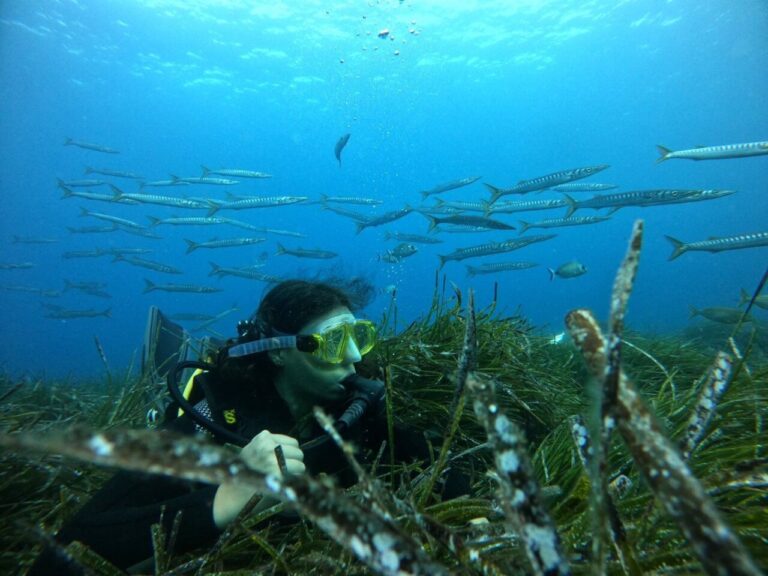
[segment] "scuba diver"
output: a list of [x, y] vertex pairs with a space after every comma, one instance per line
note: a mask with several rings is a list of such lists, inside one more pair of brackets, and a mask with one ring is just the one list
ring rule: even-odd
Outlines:
[[[376, 334], [374, 323], [354, 317], [354, 298], [332, 284], [289, 279], [274, 286], [262, 300], [254, 316], [238, 325], [239, 336], [218, 349], [211, 363], [178, 359], [168, 372], [168, 388], [174, 400], [166, 410], [163, 428], [190, 434], [205, 432], [216, 442], [239, 445], [241, 458], [253, 470], [267, 474], [330, 474], [345, 488], [357, 481], [340, 449], [322, 430], [313, 418], [313, 407], [319, 406], [332, 416], [341, 435], [360, 449], [359, 459], [376, 453], [387, 437], [383, 382], [357, 376], [355, 365], [375, 346]], [[153, 569], [152, 525], [160, 522], [168, 535], [178, 513], [182, 512], [174, 549], [177, 553], [211, 545], [256, 493], [252, 488], [236, 484], [207, 485], [161, 476], [122, 471], [113, 476], [55, 536], [56, 545], [47, 545], [28, 574], [84, 575], [83, 568], [63, 553], [63, 546], [77, 539], [121, 569], [131, 571]], [[398, 462], [429, 461], [429, 446], [422, 432], [395, 425], [395, 457]], [[467, 492], [466, 478], [449, 475], [443, 486], [443, 497], [450, 498]], [[180, 372], [196, 368], [183, 394], [177, 382]], [[277, 502], [266, 496], [255, 505], [257, 511]], [[281, 446], [285, 461], [279, 465], [275, 448]], [[296, 519], [295, 513], [286, 512], [277, 521]]]

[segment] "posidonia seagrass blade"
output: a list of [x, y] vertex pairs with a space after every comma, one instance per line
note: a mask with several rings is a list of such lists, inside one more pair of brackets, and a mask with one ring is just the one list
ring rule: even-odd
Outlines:
[[485, 429], [493, 451], [501, 494], [501, 499], [508, 521], [522, 540], [534, 574], [544, 576], [567, 575], [571, 573], [570, 568], [563, 552], [559, 535], [542, 501], [539, 486], [534, 474], [533, 466], [526, 449], [522, 432], [516, 424], [499, 412], [491, 382], [481, 380], [474, 374], [470, 373], [467, 378], [467, 385], [475, 396], [473, 404], [475, 412]]
[[[622, 370], [619, 376], [614, 412], [617, 427], [635, 462], [650, 487], [691, 545], [706, 572], [713, 575], [733, 575], [758, 576], [761, 572], [737, 536], [724, 522], [714, 504], [675, 447], [665, 436], [660, 426]], [[573, 310], [566, 316], [566, 323], [575, 344], [583, 352], [589, 370], [596, 379], [605, 378], [604, 361], [606, 344], [597, 322], [588, 310]]]
[[128, 469], [217, 484], [227, 481], [241, 482], [290, 504], [375, 572], [388, 575], [422, 574], [427, 575], [449, 575], [449, 569], [429, 558], [423, 548], [391, 521], [375, 513], [363, 504], [359, 504], [331, 485], [305, 476], [283, 477], [265, 476], [247, 468], [238, 456], [223, 448], [197, 439], [165, 432], [142, 430], [96, 432], [82, 427], [76, 427], [45, 438], [38, 434], [0, 435], [0, 445], [15, 451], [31, 450], [56, 453], [86, 461]]
[[703, 382], [692, 413], [686, 426], [685, 436], [681, 443], [680, 448], [684, 459], [688, 460], [693, 451], [697, 448], [705, 434], [714, 414], [720, 399], [728, 387], [732, 366], [732, 360], [729, 355], [721, 351], [717, 355], [713, 364], [708, 370]]

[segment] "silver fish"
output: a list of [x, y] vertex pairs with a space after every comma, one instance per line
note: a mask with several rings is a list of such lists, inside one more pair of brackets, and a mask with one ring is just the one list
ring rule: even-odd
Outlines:
[[203, 178], [207, 177], [212, 174], [215, 175], [235, 177], [243, 178], [264, 179], [272, 178], [272, 175], [267, 173], [241, 169], [227, 169], [223, 168], [214, 170], [209, 169], [205, 166], [201, 166], [203, 174], [202, 175]]
[[591, 192], [605, 191], [617, 188], [619, 185], [604, 183], [579, 183], [572, 183], [555, 186], [551, 190], [559, 192], [582, 192], [593, 191]]
[[467, 186], [475, 182], [481, 178], [481, 176], [473, 176], [444, 183], [436, 186], [432, 189], [420, 192], [423, 198], [427, 198], [431, 195], [437, 194]]
[[713, 237], [707, 240], [689, 243], [685, 243], [673, 237], [666, 235], [665, 237], [672, 243], [674, 248], [672, 253], [668, 259], [672, 260], [684, 253], [690, 251], [699, 251], [716, 252], [756, 247], [768, 246], [768, 232], [758, 232], [726, 237]]
[[141, 267], [162, 273], [171, 274], [183, 274], [183, 271], [175, 267], [158, 262], [137, 257], [133, 257], [117, 254], [112, 262], [125, 262], [138, 267]]
[[147, 182], [143, 181], [140, 184], [140, 189], [143, 189], [145, 187], [158, 187], [181, 186], [187, 186], [190, 184], [187, 182], [183, 182], [176, 180], [158, 180], [156, 181], [151, 181]]
[[733, 194], [734, 190], [708, 190], [686, 189], [660, 189], [658, 190], [641, 190], [602, 195], [596, 195], [590, 199], [579, 201], [575, 200], [567, 194], [563, 194], [568, 205], [566, 217], [570, 216], [577, 210], [581, 208], [590, 208], [595, 209], [610, 208], [609, 213], [613, 213], [623, 207], [631, 206], [640, 207], [674, 204], [708, 200], [720, 198]]
[[717, 307], [698, 309], [689, 304], [690, 314], [689, 318], [700, 316], [712, 321], [725, 324], [736, 324], [744, 317], [744, 322], [753, 322], [751, 315], [744, 316], [744, 311], [739, 308]]
[[384, 235], [385, 240], [392, 240], [392, 239], [406, 242], [432, 244], [443, 243], [443, 240], [430, 236], [397, 232], [391, 233], [393, 232], [386, 231]]
[[571, 261], [560, 266], [556, 269], [548, 268], [550, 275], [550, 280], [554, 280], [555, 276], [565, 279], [577, 277], [585, 274], [588, 270], [583, 264], [577, 261]]
[[205, 248], [211, 249], [233, 247], [240, 247], [264, 242], [267, 238], [259, 237], [245, 237], [243, 238], [236, 238], [217, 240], [213, 240], [205, 242], [196, 242], [192, 240], [184, 239], [188, 247], [185, 253], [190, 253], [196, 249]]
[[335, 146], [334, 151], [335, 156], [339, 162], [339, 166], [341, 166], [341, 154], [343, 150], [347, 144], [350, 138], [351, 134], [347, 133], [340, 137]]
[[268, 197], [260, 196], [251, 196], [233, 201], [223, 202], [208, 199], [208, 216], [211, 216], [219, 210], [236, 210], [275, 207], [305, 202], [309, 198], [305, 196], [272, 196]]
[[62, 199], [74, 197], [92, 200], [114, 203], [118, 202], [126, 204], [139, 204], [136, 201], [128, 199], [119, 199], [114, 194], [110, 194], [90, 192], [76, 191], [61, 185], [59, 186], [63, 192]]
[[163, 196], [154, 194], [134, 193], [125, 193], [117, 187], [109, 184], [113, 192], [115, 201], [131, 200], [136, 203], [147, 204], [161, 205], [181, 208], [198, 209], [206, 208], [209, 206], [205, 203], [200, 201], [183, 198]]
[[62, 254], [61, 257], [65, 259], [84, 258], [95, 258], [110, 254], [110, 252], [100, 248], [96, 248], [98, 249], [89, 250], [69, 251]]
[[400, 209], [388, 212], [377, 217], [374, 217], [367, 221], [363, 222], [359, 222], [356, 224], [357, 228], [357, 233], [360, 233], [364, 228], [381, 225], [400, 219], [413, 211], [412, 207], [406, 205], [406, 206]]
[[324, 204], [323, 207], [325, 209], [333, 212], [337, 214], [351, 219], [358, 223], [362, 223], [369, 222], [372, 218], [371, 216], [355, 211], [349, 210], [328, 204]]
[[93, 187], [102, 185], [107, 183], [103, 180], [91, 179], [69, 180], [65, 181], [57, 177], [57, 183], [59, 187], [65, 187], [69, 188], [76, 187]]
[[0, 269], [7, 270], [26, 269], [30, 269], [36, 266], [31, 262], [23, 262], [21, 263], [0, 263]]
[[425, 215], [430, 221], [428, 230], [433, 231], [439, 224], [448, 224], [498, 230], [515, 230], [516, 227], [497, 220], [481, 216], [471, 216], [459, 214], [445, 217], [438, 217]]
[[99, 316], [111, 317], [111, 308], [103, 310], [85, 309], [64, 309], [62, 308], [53, 310], [48, 314], [44, 315], [48, 318], [57, 319], [67, 319], [86, 318], [101, 317]]
[[83, 141], [78, 141], [71, 138], [66, 138], [64, 145], [67, 146], [74, 146], [94, 151], [111, 154], [117, 154], [121, 153], [118, 150], [97, 144], [92, 143]]
[[480, 274], [488, 274], [509, 271], [515, 271], [532, 268], [538, 266], [538, 264], [530, 262], [500, 262], [498, 263], [488, 263], [477, 266], [473, 266], [467, 265], [467, 275], [471, 277]]
[[324, 204], [327, 203], [336, 203], [358, 205], [364, 205], [377, 206], [383, 204], [383, 200], [361, 197], [333, 196], [329, 196], [325, 194], [321, 194], [320, 203]]
[[562, 199], [550, 199], [548, 200], [510, 201], [501, 203], [497, 203], [488, 207], [486, 214], [489, 215], [499, 213], [512, 213], [526, 211], [536, 211], [563, 207], [567, 206], [567, 202]]
[[67, 228], [70, 233], [83, 234], [113, 232], [121, 229], [119, 227], [113, 224], [112, 226], [99, 226], [77, 227], [71, 227], [67, 226]]
[[213, 269], [209, 272], [209, 276], [232, 276], [271, 283], [278, 283], [283, 281], [283, 278], [261, 272], [257, 269], [262, 266], [254, 266], [243, 268], [238, 268], [222, 267], [212, 262], [208, 262]]
[[94, 212], [90, 211], [83, 207], [81, 207], [81, 212], [80, 216], [90, 216], [122, 226], [133, 229], [143, 230], [146, 228], [133, 221], [106, 214]]
[[440, 269], [448, 261], [454, 260], [458, 261], [468, 258], [485, 256], [509, 252], [537, 242], [548, 240], [557, 236], [554, 233], [549, 235], [542, 235], [520, 238], [499, 242], [493, 242], [466, 248], [459, 249], [447, 255], [438, 255], [440, 262]]
[[131, 172], [108, 169], [109, 168], [94, 168], [87, 165], [84, 172], [86, 174], [99, 174], [108, 176], [115, 177], [130, 179], [135, 179], [140, 180], [144, 177], [132, 172]]
[[31, 293], [37, 294], [41, 296], [48, 297], [59, 297], [61, 294], [61, 292], [57, 290], [44, 289], [42, 288], [23, 285], [0, 285], [0, 289], [11, 291]]
[[325, 259], [329, 259], [337, 257], [337, 253], [330, 251], [315, 249], [305, 249], [301, 248], [291, 249], [286, 248], [278, 243], [276, 255], [288, 255], [303, 258]]
[[671, 159], [680, 158], [678, 159], [703, 160], [737, 158], [768, 154], [768, 141], [762, 141], [758, 142], [723, 145], [707, 147], [697, 147], [692, 149], [673, 151], [661, 145], [656, 145], [661, 156], [655, 161], [658, 163]]
[[145, 293], [156, 290], [161, 291], [183, 293], [213, 293], [222, 291], [223, 289], [209, 286], [184, 284], [156, 284], [145, 278], [145, 288], [143, 292]]
[[[764, 309], [768, 309], [768, 293], [763, 295], [759, 295], [755, 298], [754, 305]], [[750, 302], [753, 297], [742, 288], [740, 291], [740, 297], [739, 306], [742, 306]]]
[[587, 167], [565, 170], [528, 180], [522, 180], [512, 187], [504, 189], [496, 187], [486, 183], [486, 187], [492, 192], [491, 199], [488, 201], [492, 204], [502, 196], [513, 194], [525, 194], [534, 191], [542, 190], [588, 177], [608, 168], [610, 165], [596, 165]]
[[[438, 198], [433, 206], [425, 210], [430, 212], [434, 210], [438, 211], [448, 209], [461, 211], [478, 212], [485, 214], [489, 211], [490, 205], [485, 201], [448, 201]], [[419, 211], [424, 211], [421, 207]]]
[[147, 216], [151, 223], [151, 227], [162, 225], [212, 225], [228, 223], [228, 219], [215, 217], [174, 217], [162, 219], [150, 216]]
[[171, 175], [172, 182], [192, 184], [209, 185], [230, 186], [239, 184], [239, 181], [224, 178], [196, 177], [179, 177], [175, 175]]
[[606, 221], [611, 218], [608, 216], [592, 216], [590, 217], [574, 217], [550, 219], [530, 223], [525, 221], [520, 221], [521, 226], [520, 233], [521, 234], [531, 228], [543, 228], [566, 227], [571, 226], [592, 224]]
[[13, 243], [28, 244], [47, 244], [58, 243], [60, 240], [55, 238], [41, 237], [23, 236], [13, 235]]

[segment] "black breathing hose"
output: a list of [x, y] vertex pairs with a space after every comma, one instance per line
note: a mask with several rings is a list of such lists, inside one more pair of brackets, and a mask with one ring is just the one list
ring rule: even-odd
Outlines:
[[[176, 364], [169, 373], [167, 379], [167, 387], [171, 396], [182, 410], [186, 412], [193, 421], [229, 442], [241, 446], [248, 444], [248, 439], [227, 429], [199, 412], [184, 397], [178, 385], [178, 374], [187, 367], [209, 371], [215, 370], [216, 366], [205, 362], [197, 361], [184, 361]], [[356, 374], [352, 374], [341, 383], [352, 392], [350, 404], [334, 424], [341, 433], [356, 423], [366, 412], [369, 408], [377, 403], [384, 395], [384, 386], [381, 381], [366, 379]], [[299, 445], [303, 449], [311, 448], [328, 440], [329, 436], [325, 434]]]

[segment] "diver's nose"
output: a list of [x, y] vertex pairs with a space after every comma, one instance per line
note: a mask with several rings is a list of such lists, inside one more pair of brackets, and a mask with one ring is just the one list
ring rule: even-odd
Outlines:
[[347, 344], [345, 348], [344, 357], [344, 362], [347, 363], [353, 364], [361, 361], [362, 357], [356, 344], [352, 338], [349, 338]]

